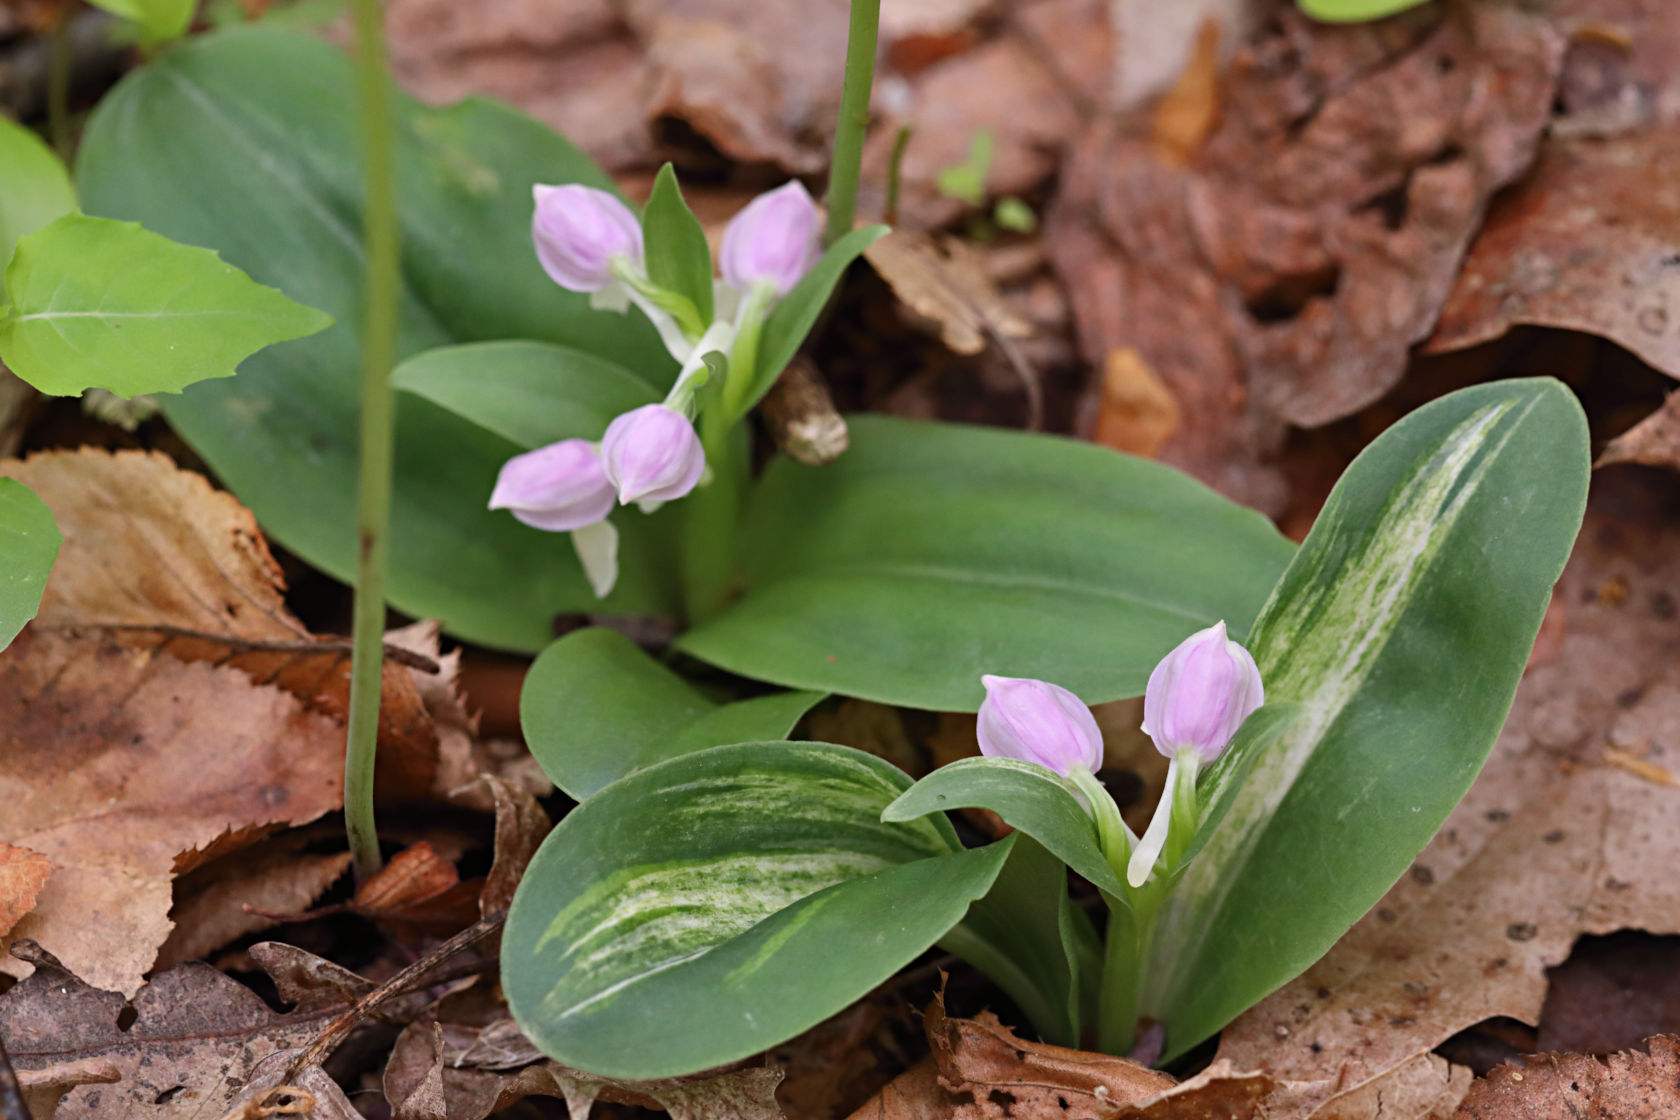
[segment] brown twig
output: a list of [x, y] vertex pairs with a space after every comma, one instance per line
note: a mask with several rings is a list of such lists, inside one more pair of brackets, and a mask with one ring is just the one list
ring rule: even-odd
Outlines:
[[23, 1095], [22, 1089], [4, 1046], [0, 1039], [0, 1120], [33, 1120], [32, 1114]]
[[352, 1031], [382, 1003], [412, 989], [416, 980], [438, 966], [490, 936], [500, 929], [505, 920], [505, 912], [489, 915], [444, 942], [392, 976], [358, 1001], [328, 1024], [293, 1060], [282, 1080], [292, 1083], [306, 1067], [322, 1063]]
[[[161, 624], [117, 624], [89, 627], [113, 631], [153, 633], [172, 638], [199, 640], [228, 647], [239, 652], [269, 653], [302, 655], [331, 654], [350, 656], [352, 649], [351, 639], [337, 637], [293, 640], [258, 640]], [[440, 674], [441, 666], [436, 659], [387, 642], [383, 651], [387, 660], [432, 675]]]
[[849, 445], [849, 432], [814, 364], [807, 356], [797, 355], [774, 383], [759, 406], [759, 413], [779, 450], [796, 461], [811, 466], [823, 466], [835, 460]]

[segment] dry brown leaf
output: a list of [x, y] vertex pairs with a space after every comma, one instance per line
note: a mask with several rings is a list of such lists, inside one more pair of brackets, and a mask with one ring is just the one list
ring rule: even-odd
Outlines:
[[104, 1083], [85, 1083], [66, 1094], [54, 1112], [38, 1111], [36, 1120], [79, 1120], [83, 1118], [144, 1117], [148, 1120], [206, 1120], [231, 1108], [266, 1057], [310, 1038], [331, 1015], [326, 1011], [276, 1015], [252, 992], [207, 965], [191, 963], [156, 976], [132, 1000], [133, 1022], [119, 1027], [119, 1018], [130, 1004], [120, 993], [92, 988], [43, 951], [20, 944], [35, 966], [33, 974], [0, 996], [0, 1033], [21, 1079], [47, 1093], [67, 1081], [95, 1079]]
[[[445, 1022], [429, 1017], [410, 1024], [400, 1036], [384, 1071], [384, 1088], [396, 1120], [479, 1120], [528, 1096], [545, 1096], [565, 1099], [571, 1116], [586, 1116], [593, 1101], [602, 1100], [668, 1111], [674, 1120], [779, 1120], [783, 1115], [774, 1094], [783, 1072], [777, 1068], [761, 1067], [642, 1082], [597, 1078], [548, 1061], [506, 1073], [497, 1067], [509, 1051], [510, 1020], [500, 1019], [484, 1027]], [[482, 1038], [493, 1030], [501, 1039], [495, 1047], [485, 1047]]]
[[1178, 402], [1172, 392], [1136, 350], [1128, 347], [1110, 352], [1105, 361], [1098, 412], [1092, 437], [1098, 443], [1138, 456], [1154, 458], [1163, 446], [1179, 429], [1182, 418]]
[[1502, 4], [1431, 6], [1406, 17], [1353, 27], [1316, 25], [1281, 0], [1271, 0], [1264, 31], [1239, 52], [1225, 76], [1219, 125], [1182, 170], [1156, 160], [1143, 113], [1095, 127], [1076, 142], [1045, 224], [1045, 237], [1073, 304], [1082, 350], [1094, 365], [1124, 346], [1135, 348], [1177, 397], [1187, 419], [1161, 456], [1247, 505], [1281, 513], [1288, 497], [1283, 477], [1271, 464], [1287, 424], [1314, 426], [1347, 415], [1384, 395], [1404, 373], [1410, 348], [1430, 332], [1489, 197], [1525, 170], [1547, 117], [1562, 53], [1562, 39], [1539, 17]]
[[1609, 443], [1594, 464], [1600, 467], [1617, 463], [1629, 462], [1680, 470], [1680, 392], [1674, 392], [1666, 398], [1661, 408]]
[[1217, 124], [1219, 107], [1220, 23], [1212, 18], [1206, 18], [1198, 30], [1189, 61], [1178, 79], [1156, 105], [1152, 117], [1152, 140], [1157, 154], [1167, 166], [1184, 167], [1191, 155], [1211, 133]]
[[1522, 1066], [1502, 1065], [1474, 1084], [1453, 1120], [1667, 1120], [1680, 1114], [1680, 1041], [1671, 1035], [1649, 1039], [1649, 1052], [1630, 1051], [1611, 1055], [1607, 1064], [1590, 1055], [1570, 1053], [1546, 1053], [1524, 1058]]
[[[1641, 749], [1659, 764], [1675, 760], [1680, 713], [1680, 635], [1674, 627], [1672, 589], [1680, 579], [1680, 533], [1649, 514], [1613, 515], [1593, 509], [1558, 592], [1572, 607], [1558, 656], [1531, 666], [1487, 769], [1413, 868], [1324, 959], [1226, 1028], [1217, 1054], [1233, 1071], [1264, 1070], [1290, 1095], [1267, 1100], [1268, 1118], [1356, 1116], [1356, 1101], [1381, 1096], [1386, 1110], [1410, 1099], [1422, 1110], [1398, 1116], [1440, 1114], [1465, 1077], [1427, 1054], [1445, 1039], [1476, 1022], [1501, 1015], [1537, 1023], [1547, 986], [1547, 968], [1563, 961], [1578, 935], [1630, 928], [1680, 932], [1680, 865], [1652, 854], [1680, 849], [1680, 792], [1603, 763], [1604, 745]], [[1622, 510], [1639, 505], [1632, 479], [1612, 501]], [[1612, 576], [1623, 580], [1626, 593], [1605, 600], [1597, 591]]]
[[[109, 630], [130, 645], [162, 648], [181, 661], [207, 661], [240, 669], [258, 683], [273, 684], [299, 697], [312, 709], [342, 720], [348, 709], [348, 649], [341, 640], [319, 653], [311, 648], [322, 644], [284, 607], [284, 581], [252, 514], [231, 495], [214, 489], [203, 476], [182, 469], [159, 452], [85, 450], [41, 452], [24, 461], [0, 461], [0, 474], [25, 482], [48, 504], [65, 539], [32, 628], [36, 630]], [[434, 779], [438, 741], [413, 684], [414, 670], [387, 663], [380, 715], [381, 757], [377, 785], [382, 797], [411, 797], [428, 792]]]
[[478, 919], [477, 900], [481, 884], [462, 881], [454, 864], [440, 857], [429, 842], [421, 841], [396, 853], [379, 871], [360, 884], [349, 908], [362, 916], [401, 928], [453, 934]]
[[515, 788], [488, 774], [484, 779], [495, 801], [496, 817], [492, 865], [478, 899], [480, 917], [507, 911], [525, 870], [552, 826], [547, 814], [528, 791]]
[[897, 229], [873, 243], [865, 252], [865, 258], [907, 308], [935, 326], [944, 344], [957, 354], [970, 355], [980, 354], [991, 341], [1030, 337], [1033, 329], [1006, 304], [986, 273], [983, 258], [957, 237], [938, 238], [913, 230]]
[[[254, 685], [241, 672], [90, 639], [27, 631], [0, 658], [0, 722], [7, 738], [0, 756], [1, 841], [30, 847], [55, 865], [31, 912], [19, 921], [9, 936], [33, 938], [96, 986], [133, 993], [170, 930], [171, 883], [175, 876], [274, 827], [311, 820], [341, 805], [343, 731], [275, 687]], [[5, 960], [0, 971], [27, 971], [21, 962]]]
[[1126, 1059], [1021, 1040], [987, 1011], [975, 1019], [947, 1018], [939, 996], [924, 1011], [924, 1026], [933, 1054], [885, 1087], [879, 1095], [853, 1113], [850, 1120], [991, 1120], [1008, 1117], [1024, 1120], [1107, 1120], [1129, 1103], [1156, 1097], [1176, 1084], [1172, 1078]]
[[0, 842], [0, 936], [4, 935], [26, 914], [34, 908], [37, 896], [51, 874], [52, 864], [47, 858], [26, 848]]
[[349, 869], [350, 855], [346, 852], [312, 853], [301, 850], [300, 843], [283, 843], [278, 839], [247, 852], [233, 854], [190, 873], [176, 882], [171, 919], [173, 927], [153, 966], [164, 970], [186, 961], [202, 958], [239, 937], [277, 924], [268, 914], [295, 914], [305, 910]]
[[249, 955], [273, 980], [281, 1000], [299, 1011], [315, 1011], [329, 1008], [338, 1009], [357, 1002], [374, 990], [375, 985], [352, 971], [300, 948], [279, 942], [262, 942], [250, 947]]

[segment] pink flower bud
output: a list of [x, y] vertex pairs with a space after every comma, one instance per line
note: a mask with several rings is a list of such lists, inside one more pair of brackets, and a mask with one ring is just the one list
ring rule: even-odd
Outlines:
[[604, 468], [622, 503], [671, 501], [683, 497], [697, 485], [706, 464], [703, 448], [690, 420], [683, 414], [662, 404], [650, 404], [620, 415], [608, 426], [601, 446]]
[[785, 296], [821, 257], [818, 216], [813, 199], [799, 182], [791, 181], [784, 186], [755, 198], [729, 222], [720, 245], [719, 262], [723, 279], [733, 289], [744, 294], [760, 281], [771, 283], [777, 296]]
[[509, 509], [520, 522], [548, 531], [571, 531], [603, 520], [612, 509], [615, 495], [612, 483], [608, 480], [595, 447], [584, 439], [568, 439], [513, 457], [503, 465], [489, 503], [491, 509]]
[[1040, 680], [983, 675], [981, 679], [988, 693], [978, 713], [978, 740], [983, 755], [1035, 762], [1065, 776], [1076, 766], [1095, 773], [1103, 765], [1102, 735], [1088, 707], [1067, 689]]
[[538, 184], [533, 187], [535, 206], [532, 222], [532, 235], [538, 258], [548, 275], [563, 288], [579, 292], [601, 291], [614, 280], [609, 265], [620, 256], [639, 263], [644, 255], [641, 225], [628, 207], [611, 193], [579, 184], [552, 186]]
[[1264, 703], [1263, 684], [1256, 663], [1247, 650], [1227, 637], [1224, 621], [1188, 637], [1156, 666], [1146, 686], [1144, 731], [1151, 736], [1158, 750], [1169, 759], [1186, 750], [1194, 752], [1203, 766], [1211, 763], [1219, 757], [1248, 716]]

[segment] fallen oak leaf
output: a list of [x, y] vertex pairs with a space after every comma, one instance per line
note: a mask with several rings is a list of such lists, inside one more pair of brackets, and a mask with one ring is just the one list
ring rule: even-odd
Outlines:
[[170, 917], [174, 927], [160, 950], [154, 968], [165, 969], [189, 960], [200, 959], [233, 940], [276, 924], [270, 913], [290, 914], [306, 909], [350, 868], [349, 852], [312, 853], [301, 850], [302, 836], [289, 842], [283, 837], [266, 842], [254, 852], [240, 852], [199, 868], [176, 881]]
[[1657, 1120], [1680, 1115], [1680, 1040], [1670, 1035], [1648, 1039], [1649, 1052], [1630, 1051], [1611, 1054], [1606, 1063], [1590, 1055], [1571, 1053], [1545, 1053], [1525, 1057], [1521, 1067], [1509, 1064], [1499, 1066], [1473, 1085], [1454, 1116], [1454, 1120], [1565, 1120], [1570, 1117], [1597, 1120]]
[[[7, 936], [33, 938], [95, 986], [132, 994], [170, 931], [171, 881], [212, 852], [236, 848], [277, 827], [309, 821], [341, 805], [343, 741], [341, 728], [276, 688], [252, 684], [241, 672], [86, 638], [27, 631], [0, 657], [0, 723], [7, 737], [0, 758], [1, 841], [31, 848], [55, 866], [29, 912]], [[0, 971], [27, 972], [24, 962], [0, 959]]]
[[[143, 1116], [151, 1120], [197, 1120], [218, 1115], [233, 1104], [264, 1058], [311, 1037], [329, 1015], [325, 1010], [278, 1015], [249, 990], [206, 964], [190, 963], [156, 976], [130, 1002], [119, 993], [93, 988], [30, 942], [12, 949], [28, 958], [34, 972], [0, 997], [0, 1029], [15, 1067], [26, 1084], [53, 1085], [98, 1074], [96, 1082], [74, 1087], [57, 1102], [56, 1111], [37, 1113], [37, 1120], [74, 1120], [114, 1116]], [[135, 1017], [126, 1027], [119, 1024], [130, 1006]]]
[[[33, 626], [36, 631], [108, 630], [126, 645], [163, 649], [180, 661], [205, 661], [242, 670], [258, 683], [275, 685], [301, 698], [310, 708], [342, 721], [348, 710], [349, 645], [341, 639], [317, 639], [285, 608], [283, 577], [251, 513], [230, 494], [214, 489], [204, 476], [182, 469], [162, 453], [87, 449], [39, 452], [24, 460], [0, 460], [0, 475], [24, 482], [47, 503], [65, 538]], [[437, 737], [413, 683], [410, 666], [436, 668], [431, 659], [402, 652], [403, 664], [386, 663], [382, 688], [378, 788], [382, 797], [414, 797], [429, 792], [436, 767]]]

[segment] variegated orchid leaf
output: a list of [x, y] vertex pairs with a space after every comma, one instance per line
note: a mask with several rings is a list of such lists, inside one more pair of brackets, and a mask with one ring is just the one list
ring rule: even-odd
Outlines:
[[1392, 885], [1430, 838], [1476, 776], [1502, 726], [1551, 594], [1582, 520], [1589, 468], [1588, 433], [1581, 409], [1568, 389], [1547, 378], [1494, 383], [1460, 391], [1415, 411], [1372, 443], [1350, 466], [1253, 627], [1250, 641], [1270, 702], [1294, 708], [1278, 734], [1250, 741], [1254, 757], [1220, 760], [1242, 783], [1169, 898], [1153, 941], [1155, 959], [1145, 971], [1142, 1011], [1167, 1023], [1166, 1058], [1184, 1052], [1312, 963]]

